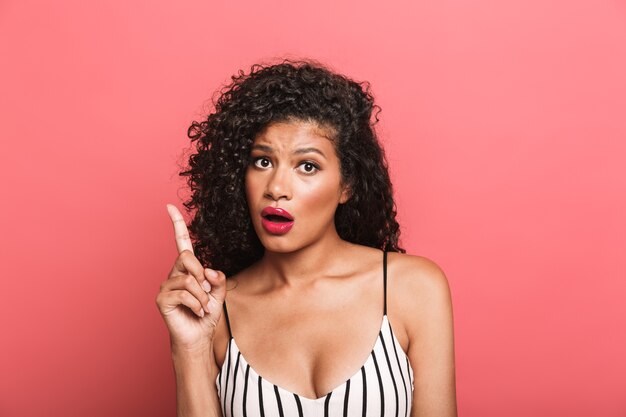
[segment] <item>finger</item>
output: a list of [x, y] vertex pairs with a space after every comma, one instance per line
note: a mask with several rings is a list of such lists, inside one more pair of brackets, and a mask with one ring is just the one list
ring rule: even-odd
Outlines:
[[173, 278], [169, 279], [162, 283], [161, 288], [161, 292], [171, 292], [180, 290], [184, 290], [194, 297], [206, 312], [208, 309], [209, 296], [201, 287], [196, 278], [190, 275], [180, 275]]
[[190, 274], [197, 278], [198, 282], [200, 284], [205, 280], [204, 275], [204, 269], [202, 265], [198, 259], [190, 251], [186, 250], [179, 254], [175, 261], [171, 271], [170, 272], [170, 277], [183, 274]]
[[223, 275], [225, 280], [225, 275], [220, 271], [213, 269], [205, 268], [203, 272], [205, 279], [200, 283], [203, 288], [207, 293], [212, 292], [212, 286], [211, 281], [216, 282], [216, 287], [219, 291], [220, 288], [221, 280], [218, 279], [220, 275], [217, 274]]
[[199, 300], [186, 290], [174, 290], [159, 294], [157, 303], [162, 310], [163, 311], [168, 311], [180, 305], [184, 305], [193, 311], [198, 317], [204, 317], [205, 313], [205, 310]]
[[226, 276], [222, 271], [205, 268], [204, 273], [207, 280], [211, 287], [210, 294], [213, 297], [219, 302], [223, 302], [226, 296]]
[[175, 237], [177, 248], [179, 253], [185, 250], [190, 250], [193, 254], [193, 247], [186, 224], [180, 212], [177, 207], [171, 204], [167, 204], [166, 206], [170, 217], [174, 227]]

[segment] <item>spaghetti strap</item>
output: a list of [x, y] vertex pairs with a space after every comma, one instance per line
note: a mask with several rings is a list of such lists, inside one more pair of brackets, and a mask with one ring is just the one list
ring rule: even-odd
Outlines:
[[229, 335], [229, 336], [232, 340], [232, 334], [231, 330], [230, 323], [226, 306], [226, 302], [224, 300], [223, 304], [224, 316], [225, 317]]
[[387, 251], [383, 251], [384, 255], [383, 256], [383, 260], [384, 280], [384, 314], [386, 317], [387, 313]]

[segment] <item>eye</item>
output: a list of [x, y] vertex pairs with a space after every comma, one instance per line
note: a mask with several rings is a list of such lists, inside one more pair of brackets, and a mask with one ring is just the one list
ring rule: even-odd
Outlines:
[[[261, 168], [266, 168], [271, 164], [267, 158], [263, 157], [257, 157], [253, 159], [253, 163], [256, 167]], [[260, 166], [259, 162], [262, 161]], [[266, 164], [263, 164], [263, 162], [266, 162]]]
[[305, 167], [303, 171], [305, 174], [310, 175], [315, 173], [315, 172], [319, 170], [319, 166], [316, 164], [312, 162], [308, 161], [304, 161], [298, 166], [302, 166]]

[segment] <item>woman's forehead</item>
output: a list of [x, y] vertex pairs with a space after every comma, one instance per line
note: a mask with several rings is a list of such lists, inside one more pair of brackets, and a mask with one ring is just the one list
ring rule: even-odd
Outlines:
[[313, 145], [326, 148], [333, 148], [332, 137], [334, 132], [330, 129], [319, 125], [316, 121], [287, 121], [285, 122], [275, 122], [270, 124], [257, 134], [253, 142], [254, 145], [268, 145], [280, 149], [285, 149]]

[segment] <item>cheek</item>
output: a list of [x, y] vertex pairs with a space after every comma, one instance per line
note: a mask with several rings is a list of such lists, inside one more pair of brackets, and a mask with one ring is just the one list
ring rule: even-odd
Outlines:
[[334, 181], [320, 181], [318, 182], [310, 183], [303, 187], [303, 192], [301, 195], [304, 206], [318, 212], [321, 209], [333, 209], [333, 205], [337, 202], [338, 184], [334, 184]]

